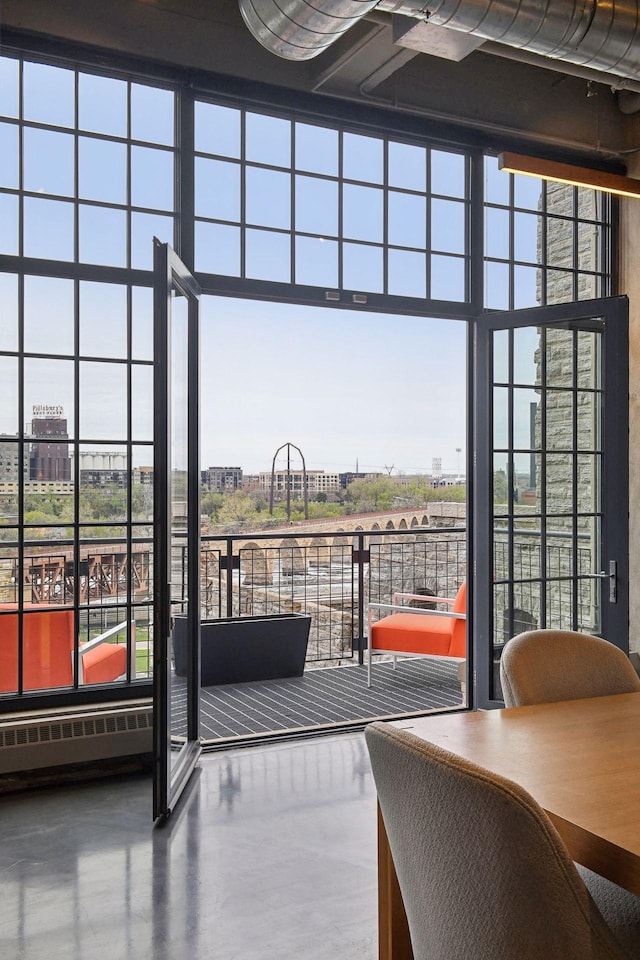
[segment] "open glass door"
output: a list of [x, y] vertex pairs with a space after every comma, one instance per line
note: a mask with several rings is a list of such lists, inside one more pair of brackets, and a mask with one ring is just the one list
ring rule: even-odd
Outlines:
[[188, 781], [200, 754], [199, 725], [200, 665], [199, 644], [200, 609], [199, 600], [200, 534], [199, 485], [199, 287], [169, 245], [154, 240], [154, 346], [155, 350], [154, 419], [155, 434], [154, 487], [155, 518], [154, 537], [154, 819], [169, 816]]
[[474, 623], [477, 705], [483, 707], [502, 704], [498, 663], [505, 642], [516, 633], [538, 628], [570, 629], [604, 636], [628, 652], [628, 303], [621, 297], [488, 315], [476, 321], [475, 494], [475, 560]]

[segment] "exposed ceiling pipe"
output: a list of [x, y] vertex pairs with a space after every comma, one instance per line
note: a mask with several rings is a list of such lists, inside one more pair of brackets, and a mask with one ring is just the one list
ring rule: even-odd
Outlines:
[[427, 20], [435, 25], [467, 33], [516, 48], [623, 77], [640, 79], [640, 22], [637, 0], [549, 0], [400, 0], [248, 0], [239, 0], [241, 13], [249, 29], [263, 46], [282, 57], [294, 60], [311, 59], [319, 54], [374, 8]]

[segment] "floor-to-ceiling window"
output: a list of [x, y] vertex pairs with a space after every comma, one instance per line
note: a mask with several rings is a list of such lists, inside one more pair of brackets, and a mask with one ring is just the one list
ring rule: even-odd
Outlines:
[[[408, 120], [395, 134], [356, 121], [251, 104], [149, 79], [5, 53], [0, 60], [0, 519], [0, 627], [4, 626], [2, 703], [35, 702], [44, 688], [46, 702], [69, 696], [91, 698], [150, 689], [153, 480], [152, 387], [153, 365], [151, 273], [153, 236], [171, 242], [191, 262], [205, 293], [331, 305], [361, 311], [363, 327], [369, 310], [396, 316], [384, 362], [393, 362], [409, 328], [402, 315], [465, 320], [483, 311], [595, 296], [609, 292], [609, 212], [590, 191], [559, 190], [499, 172], [494, 159], [474, 148], [429, 141], [428, 131]], [[54, 642], [68, 646], [70, 669], [54, 674], [36, 668], [50, 657]], [[450, 473], [462, 474], [466, 445], [458, 430], [451, 443]], [[34, 640], [44, 632], [29, 626], [47, 614], [47, 652]]]

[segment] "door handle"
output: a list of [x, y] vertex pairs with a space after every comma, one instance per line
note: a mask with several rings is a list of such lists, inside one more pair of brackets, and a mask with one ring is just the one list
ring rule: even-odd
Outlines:
[[593, 575], [595, 577], [601, 579], [607, 579], [609, 582], [609, 603], [617, 603], [617, 561], [611, 560], [609, 563], [609, 572], [602, 571]]

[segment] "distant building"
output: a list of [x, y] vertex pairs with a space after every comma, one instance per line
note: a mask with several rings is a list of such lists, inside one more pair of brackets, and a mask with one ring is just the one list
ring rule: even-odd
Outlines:
[[11, 483], [17, 484], [22, 470], [23, 479], [26, 481], [29, 477], [29, 464], [26, 457], [21, 467], [19, 451], [19, 445], [16, 439], [5, 439], [4, 435], [0, 435], [0, 484]]
[[[286, 494], [288, 482], [290, 482], [290, 492], [295, 497], [302, 497], [304, 493], [303, 478], [305, 473], [301, 470], [281, 471], [274, 472], [274, 497], [279, 499]], [[312, 498], [317, 494], [334, 492], [340, 490], [340, 474], [329, 474], [322, 471], [312, 471], [306, 470], [307, 494]], [[259, 477], [260, 490], [266, 494], [270, 494], [272, 472], [260, 472]]]
[[243, 471], [241, 467], [229, 467], [213, 466], [201, 471], [201, 484], [208, 490], [212, 492], [231, 493], [243, 487]]
[[71, 480], [72, 476], [67, 427], [67, 423], [62, 406], [34, 405], [31, 426], [31, 439], [29, 476], [31, 480], [51, 481], [62, 482]]
[[79, 472], [81, 485], [102, 488], [116, 486], [123, 489], [127, 488], [128, 478], [128, 459], [125, 453], [110, 451], [81, 451], [79, 455]]
[[346, 472], [339, 474], [339, 483], [341, 489], [345, 489], [353, 482], [357, 480], [365, 479], [366, 474], [361, 472]]

